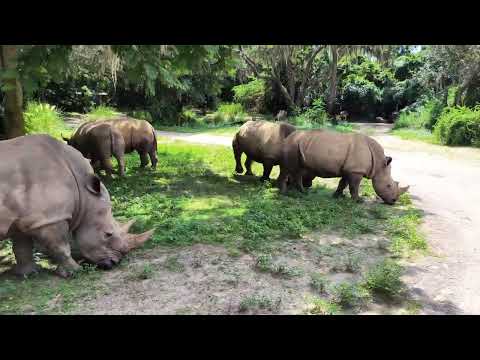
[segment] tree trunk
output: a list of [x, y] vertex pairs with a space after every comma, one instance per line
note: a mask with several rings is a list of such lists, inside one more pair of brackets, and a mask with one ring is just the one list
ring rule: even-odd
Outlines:
[[338, 60], [337, 45], [331, 45], [332, 59], [330, 64], [330, 68], [329, 70], [330, 74], [329, 93], [327, 107], [329, 114], [333, 115], [334, 108], [337, 91], [337, 64]]
[[25, 135], [23, 112], [23, 95], [22, 88], [17, 75], [17, 49], [15, 45], [0, 45], [0, 57], [2, 70], [8, 71], [7, 76], [4, 77], [5, 97], [6, 101], [5, 106], [5, 130], [7, 138], [14, 138], [20, 136]]

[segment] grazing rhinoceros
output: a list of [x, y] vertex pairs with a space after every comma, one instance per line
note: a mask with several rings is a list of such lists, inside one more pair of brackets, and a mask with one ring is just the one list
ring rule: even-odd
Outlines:
[[87, 122], [81, 125], [70, 139], [63, 138], [68, 144], [81, 152], [84, 157], [92, 160], [92, 164], [100, 163], [102, 168], [106, 171], [107, 176], [111, 176], [113, 170], [110, 158], [114, 156], [117, 160], [119, 167], [119, 175], [124, 177], [125, 171], [125, 163], [124, 159], [125, 147], [125, 142], [123, 137], [119, 130], [118, 130], [108, 123], [91, 121], [93, 122]]
[[310, 187], [314, 178], [318, 176], [324, 178], [341, 177], [338, 187], [334, 195], [335, 197], [342, 196], [344, 189], [348, 185], [353, 199], [359, 201], [359, 186], [363, 177], [371, 179], [375, 191], [387, 204], [393, 204], [401, 194], [408, 190], [408, 186], [402, 187], [391, 178], [391, 166], [392, 158], [385, 156], [383, 148], [373, 139], [362, 134], [353, 133], [349, 134], [333, 132], [324, 130], [314, 130], [312, 131], [297, 131], [289, 135], [284, 142], [280, 166], [280, 175], [278, 179], [279, 188], [282, 193], [286, 192], [288, 178], [292, 178], [298, 189], [303, 192], [305, 187]]
[[96, 175], [88, 161], [75, 149], [46, 135], [29, 135], [0, 142], [0, 153], [2, 157], [0, 164], [0, 241], [11, 237], [16, 264], [12, 271], [19, 275], [27, 275], [36, 271], [32, 250], [34, 245], [43, 251], [47, 252], [58, 265], [56, 273], [65, 278], [80, 267], [71, 256], [70, 234], [73, 235], [73, 242], [84, 259], [103, 268], [108, 269], [119, 262], [126, 253], [144, 243], [152, 234], [153, 230], [137, 235], [127, 233], [132, 223], [120, 224], [112, 216], [110, 199], [108, 191]]
[[129, 153], [137, 150], [141, 160], [141, 167], [144, 167], [148, 165], [148, 160], [147, 153], [150, 158], [152, 168], [156, 168], [157, 161], [157, 141], [155, 129], [153, 127], [148, 121], [125, 117], [122, 117], [103, 121], [103, 123], [111, 124], [115, 129], [119, 130], [123, 136], [125, 144], [125, 153]]
[[278, 165], [280, 159], [282, 142], [288, 135], [296, 130], [295, 126], [283, 122], [279, 123], [275, 123], [263, 121], [248, 121], [242, 126], [234, 137], [232, 145], [236, 163], [236, 168], [235, 170], [238, 174], [243, 172], [241, 161], [242, 154], [245, 153], [247, 157], [245, 163], [246, 171], [245, 175], [253, 175], [251, 168], [252, 162], [255, 161], [263, 164], [264, 170], [261, 180], [264, 181], [268, 180], [273, 166]]

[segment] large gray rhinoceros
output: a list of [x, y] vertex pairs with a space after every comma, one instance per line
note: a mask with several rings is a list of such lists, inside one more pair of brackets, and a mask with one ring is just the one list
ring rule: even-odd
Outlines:
[[125, 224], [117, 223], [112, 215], [110, 198], [108, 191], [96, 175], [88, 161], [75, 149], [46, 135], [30, 135], [0, 142], [0, 241], [11, 237], [13, 244], [13, 250], [17, 263], [12, 270], [17, 275], [28, 275], [36, 270], [32, 251], [33, 245], [47, 252], [58, 265], [56, 274], [66, 277], [80, 268], [71, 255], [70, 233], [82, 257], [102, 268], [108, 269], [120, 261], [125, 254], [144, 243], [152, 235], [153, 230], [137, 235], [127, 233], [132, 221]]
[[117, 159], [119, 170], [118, 172], [120, 176], [125, 176], [125, 162], [124, 158], [125, 150], [125, 143], [122, 134], [110, 124], [102, 122], [97, 122], [93, 121], [82, 124], [69, 139], [63, 138], [68, 144], [81, 152], [84, 157], [92, 160], [92, 164], [100, 163], [101, 167], [105, 170], [107, 176], [111, 176], [113, 169], [111, 159], [112, 155]]
[[150, 159], [152, 168], [155, 169], [158, 161], [157, 156], [157, 141], [155, 129], [153, 127], [148, 121], [126, 117], [121, 117], [102, 121], [104, 123], [109, 124], [120, 132], [124, 138], [125, 146], [125, 153], [127, 154], [136, 150], [139, 155], [141, 160], [141, 167], [144, 167], [148, 165], [148, 156]]
[[232, 144], [236, 165], [235, 171], [239, 174], [243, 172], [241, 161], [242, 154], [245, 153], [247, 157], [245, 163], [246, 171], [245, 175], [253, 175], [251, 168], [252, 162], [255, 161], [263, 164], [264, 171], [261, 180], [264, 181], [268, 180], [273, 167], [279, 163], [283, 141], [288, 135], [296, 130], [294, 126], [285, 122], [275, 123], [264, 121], [250, 121], [243, 124], [233, 139]]
[[399, 183], [393, 180], [391, 176], [391, 166], [392, 158], [385, 156], [384, 151], [380, 144], [373, 139], [365, 135], [356, 133], [340, 133], [323, 130], [313, 130], [311, 131], [297, 131], [289, 135], [284, 142], [280, 166], [281, 168], [278, 183], [281, 193], [285, 193], [287, 186], [287, 181], [290, 176], [299, 190], [304, 192], [304, 187], [310, 187], [314, 178], [318, 176], [324, 178], [341, 177], [338, 187], [334, 195], [335, 197], [342, 196], [344, 189], [348, 184], [352, 198], [357, 201], [361, 201], [359, 194], [359, 186], [363, 177], [371, 179], [375, 192], [388, 204], [393, 204], [401, 194], [408, 190], [408, 187], [399, 187]]

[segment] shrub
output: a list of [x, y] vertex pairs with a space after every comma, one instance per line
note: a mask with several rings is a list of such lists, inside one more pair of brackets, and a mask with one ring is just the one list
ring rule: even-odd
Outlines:
[[102, 118], [106, 118], [118, 116], [120, 113], [115, 109], [111, 107], [101, 105], [92, 109], [87, 115], [87, 119], [92, 121], [97, 120]]
[[134, 111], [131, 111], [127, 112], [127, 115], [134, 118], [139, 119], [145, 120], [151, 123], [153, 122], [153, 118], [150, 112], [146, 111], [132, 110]]
[[318, 99], [317, 99], [313, 102], [312, 107], [308, 108], [304, 113], [305, 118], [311, 122], [311, 123], [315, 123], [321, 125], [325, 124], [329, 118], [325, 106], [324, 100], [320, 98]]
[[448, 107], [444, 109], [434, 129], [434, 134], [439, 141], [443, 144], [450, 145], [467, 145], [480, 146], [480, 106], [476, 106], [473, 110], [465, 107]]
[[194, 126], [197, 122], [197, 116], [193, 110], [191, 109], [185, 109], [179, 114], [177, 122], [177, 125], [182, 126]]
[[367, 289], [359, 284], [353, 283], [343, 282], [334, 287], [333, 302], [344, 307], [351, 308], [358, 307], [364, 305], [371, 300], [371, 295]]
[[366, 275], [365, 284], [366, 288], [373, 292], [380, 293], [387, 296], [392, 297], [401, 293], [404, 288], [404, 285], [400, 278], [402, 274], [402, 267], [391, 259], [387, 259], [370, 269]]
[[224, 103], [220, 104], [217, 110], [213, 115], [214, 116], [209, 116], [205, 118], [205, 122], [212, 123], [216, 125], [224, 123], [241, 122], [245, 118], [246, 114], [244, 109], [242, 105], [238, 103]]
[[424, 128], [432, 129], [435, 125], [440, 115], [443, 108], [443, 104], [439, 100], [435, 99], [431, 99], [413, 111], [408, 109], [401, 112], [399, 117], [395, 124], [394, 129], [405, 128], [413, 128], [417, 129]]
[[43, 103], [33, 102], [29, 102], [24, 113], [25, 129], [27, 134], [48, 134], [56, 138], [61, 139], [61, 132], [66, 128], [62, 120], [60, 111], [55, 106]]
[[264, 110], [265, 102], [265, 82], [261, 79], [256, 79], [244, 84], [238, 85], [232, 88], [234, 95], [234, 101], [243, 105], [246, 109], [258, 112], [262, 112]]

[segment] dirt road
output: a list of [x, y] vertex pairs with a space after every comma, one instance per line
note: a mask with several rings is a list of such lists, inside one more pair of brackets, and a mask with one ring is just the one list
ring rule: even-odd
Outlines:
[[[416, 206], [425, 212], [423, 228], [433, 255], [420, 258], [408, 264], [404, 280], [408, 285], [413, 298], [422, 303], [423, 307], [422, 314], [480, 314], [480, 150], [467, 148], [449, 148], [416, 142], [401, 140], [388, 134], [391, 125], [383, 124], [359, 124], [361, 130], [377, 139], [384, 147], [387, 154], [393, 157], [392, 176], [402, 184], [409, 184], [412, 197]], [[158, 131], [160, 136], [197, 143], [231, 146], [231, 137]]]

